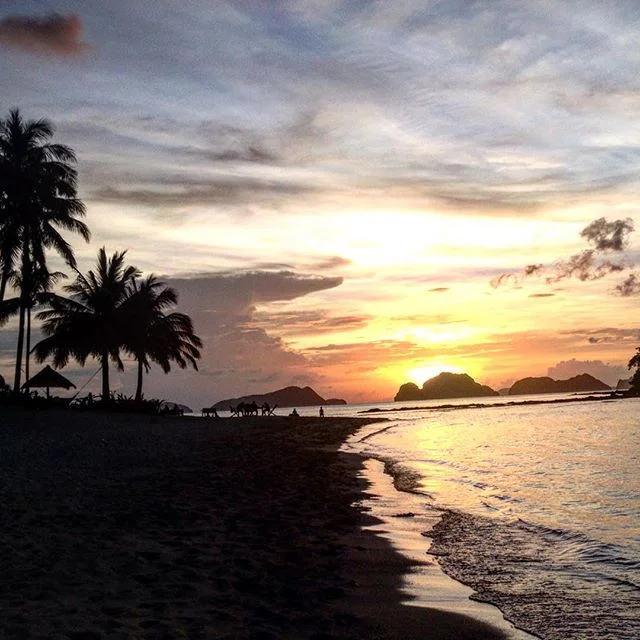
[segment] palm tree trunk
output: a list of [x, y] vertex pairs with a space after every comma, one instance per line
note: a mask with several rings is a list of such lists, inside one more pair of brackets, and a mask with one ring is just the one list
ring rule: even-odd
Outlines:
[[21, 299], [20, 306], [20, 312], [19, 327], [17, 347], [13, 392], [17, 396], [20, 392], [22, 359], [24, 345], [25, 323], [25, 306], [23, 301]]
[[25, 314], [31, 294], [31, 272], [30, 249], [30, 235], [28, 226], [24, 231], [21, 250], [22, 254], [21, 265], [22, 269], [21, 278], [19, 328], [15, 370], [14, 381], [14, 394], [20, 394], [20, 389], [22, 360], [24, 345], [25, 323]]
[[141, 359], [138, 359], [137, 382], [135, 397], [135, 401], [138, 402], [142, 400], [143, 371], [143, 364]]
[[8, 280], [9, 271], [3, 267], [1, 272], [0, 281], [0, 302], [4, 301], [5, 291], [6, 293], [6, 287]]
[[[31, 306], [28, 306], [26, 310], [26, 335], [25, 342], [26, 340], [25, 359], [25, 383], [29, 382], [30, 376], [30, 351], [31, 339], [30, 341], [31, 333]], [[29, 393], [29, 388], [28, 385], [25, 389], [26, 393]]]
[[110, 400], [109, 375], [109, 355], [107, 351], [101, 357], [102, 381], [102, 401], [107, 404]]

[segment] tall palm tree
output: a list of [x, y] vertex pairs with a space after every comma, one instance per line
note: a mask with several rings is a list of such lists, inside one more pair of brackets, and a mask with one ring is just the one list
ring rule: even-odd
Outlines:
[[46, 269], [45, 249], [54, 249], [74, 269], [76, 264], [73, 250], [60, 234], [60, 230], [76, 232], [88, 241], [90, 237], [89, 229], [79, 218], [85, 216], [85, 207], [77, 196], [77, 173], [74, 167], [76, 160], [74, 152], [67, 146], [48, 142], [53, 134], [53, 126], [46, 120], [24, 121], [18, 109], [13, 109], [5, 120], [0, 120], [0, 301], [4, 300], [7, 284], [12, 272], [20, 270], [21, 293], [14, 387], [14, 391], [19, 391], [24, 343], [26, 312], [34, 282], [33, 272], [37, 269]]
[[[61, 279], [68, 277], [63, 272], [51, 272], [37, 265], [32, 274], [32, 281], [26, 305], [25, 354], [25, 380], [29, 381], [30, 373], [31, 327], [32, 310], [35, 306], [49, 304], [57, 295], [51, 292], [51, 288]], [[15, 297], [0, 301], [0, 326], [4, 325], [10, 317], [20, 312], [24, 295], [20, 294]], [[21, 272], [15, 271], [10, 274], [9, 282], [14, 290], [22, 291]]]
[[150, 371], [152, 361], [159, 365], [165, 373], [169, 373], [172, 361], [184, 370], [190, 363], [197, 371], [197, 361], [200, 357], [201, 339], [194, 333], [192, 319], [185, 314], [176, 312], [165, 313], [177, 304], [178, 297], [176, 291], [165, 284], [152, 274], [140, 281], [134, 281], [131, 285], [129, 298], [122, 306], [129, 319], [128, 326], [130, 330], [126, 338], [125, 349], [133, 355], [137, 362], [137, 380], [135, 397], [138, 401], [142, 399], [143, 373]]
[[123, 310], [123, 304], [129, 296], [132, 281], [141, 274], [137, 268], [125, 265], [126, 251], [114, 253], [109, 259], [104, 247], [99, 250], [96, 271], [90, 270], [85, 277], [78, 271], [74, 282], [63, 288], [72, 295], [69, 299], [57, 297], [49, 302], [50, 309], [38, 313], [36, 317], [43, 322], [42, 331], [46, 337], [34, 347], [36, 358], [41, 362], [52, 355], [55, 367], [64, 367], [72, 357], [83, 366], [89, 356], [97, 358], [100, 363], [102, 372], [102, 400], [107, 403], [110, 398], [109, 371], [109, 359], [113, 361], [119, 370], [124, 369], [120, 355], [128, 329], [128, 320]]

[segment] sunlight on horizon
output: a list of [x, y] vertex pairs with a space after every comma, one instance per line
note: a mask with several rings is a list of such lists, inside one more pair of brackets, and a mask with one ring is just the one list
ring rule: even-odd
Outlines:
[[463, 373], [463, 369], [459, 366], [442, 364], [434, 364], [426, 366], [422, 366], [411, 369], [408, 373], [410, 380], [419, 386], [443, 372], [456, 373]]

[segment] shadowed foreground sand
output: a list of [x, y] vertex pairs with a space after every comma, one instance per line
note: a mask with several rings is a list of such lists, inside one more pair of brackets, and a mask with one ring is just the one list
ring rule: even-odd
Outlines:
[[123, 416], [80, 413], [0, 410], [0, 638], [209, 638], [250, 639], [412, 638], [464, 640], [502, 637], [499, 632], [469, 618], [400, 604], [398, 587], [407, 563], [383, 540], [358, 528], [369, 517], [353, 506], [366, 488], [356, 475], [361, 463], [357, 456], [336, 452], [336, 447], [350, 433], [373, 419], [258, 418], [245, 420]]

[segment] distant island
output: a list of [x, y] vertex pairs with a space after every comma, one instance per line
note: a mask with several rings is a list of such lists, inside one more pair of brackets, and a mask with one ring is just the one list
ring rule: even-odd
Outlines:
[[612, 388], [591, 375], [584, 373], [565, 380], [555, 380], [549, 377], [528, 377], [518, 380], [509, 389], [501, 389], [499, 393], [488, 386], [479, 384], [467, 374], [458, 374], [443, 372], [423, 384], [422, 389], [413, 383], [406, 383], [400, 386], [399, 390], [394, 399], [396, 401], [404, 401], [459, 398], [485, 397], [503, 395], [515, 395], [557, 393], [571, 393], [601, 391], [608, 391]]
[[467, 374], [458, 374], [446, 372], [442, 372], [424, 383], [421, 389], [415, 383], [406, 383], [401, 386], [394, 399], [396, 401], [426, 400], [433, 399], [462, 398], [495, 396], [500, 395], [490, 387], [478, 383]]
[[288, 386], [288, 387], [265, 394], [257, 394], [244, 396], [222, 400], [212, 406], [217, 410], [226, 410], [231, 406], [236, 406], [240, 403], [250, 403], [255, 402], [259, 405], [267, 403], [271, 406], [277, 405], [280, 407], [292, 407], [334, 405], [347, 405], [346, 401], [342, 399], [332, 398], [326, 399], [322, 397], [309, 386], [303, 388], [295, 386]]
[[589, 374], [584, 373], [565, 380], [555, 380], [549, 377], [526, 377], [515, 382], [508, 390], [508, 395], [536, 394], [551, 393], [562, 393], [598, 391], [606, 391], [612, 388]]

